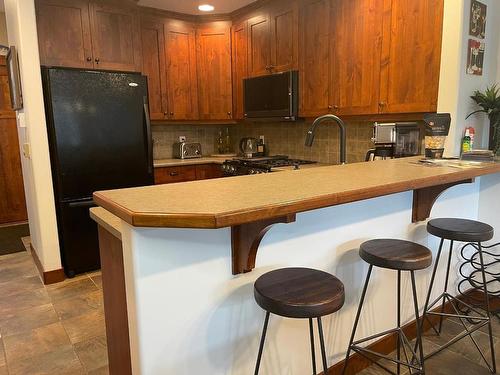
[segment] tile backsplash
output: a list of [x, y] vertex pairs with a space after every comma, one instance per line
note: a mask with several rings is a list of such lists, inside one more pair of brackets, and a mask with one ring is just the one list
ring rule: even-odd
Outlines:
[[[312, 160], [324, 163], [335, 164], [339, 161], [339, 131], [337, 125], [325, 123], [318, 128], [313, 146], [308, 148], [304, 144], [306, 134], [311, 124], [308, 120], [299, 122], [265, 123], [258, 122], [254, 123], [248, 122], [228, 126], [233, 146], [233, 150], [237, 152], [240, 139], [246, 137], [258, 137], [263, 134], [270, 154], [274, 155], [279, 154], [289, 155], [291, 157]], [[216, 140], [220, 130], [225, 134], [226, 126], [210, 125], [181, 125], [153, 125], [154, 159], [172, 158], [173, 143], [178, 141], [179, 136], [186, 136], [188, 142], [201, 142], [204, 156], [208, 156], [214, 153]], [[347, 131], [347, 159], [348, 163], [364, 161], [367, 150], [371, 148], [372, 122], [350, 122], [346, 123]]]

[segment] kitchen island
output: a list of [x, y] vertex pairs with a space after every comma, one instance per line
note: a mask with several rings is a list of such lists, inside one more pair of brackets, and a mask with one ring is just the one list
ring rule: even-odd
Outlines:
[[[322, 167], [294, 171], [101, 192], [94, 193], [94, 199], [99, 205], [120, 219], [121, 242], [101, 225], [100, 230], [106, 319], [118, 322], [127, 330], [129, 342], [129, 360], [134, 374], [153, 374], [202, 372], [206, 374], [247, 374], [252, 372], [264, 313], [253, 302], [253, 282], [262, 273], [283, 266], [307, 266], [332, 272], [346, 284], [346, 305], [339, 313], [327, 320], [327, 343], [330, 365], [338, 361], [345, 350], [366, 267], [357, 255], [357, 246], [366, 239], [380, 237], [411, 239], [435, 249], [437, 241], [427, 235], [421, 221], [431, 215], [476, 218], [486, 217], [493, 226], [500, 228], [500, 220], [496, 214], [500, 208], [494, 197], [500, 193], [500, 163], [492, 163], [470, 168], [419, 165], [416, 158]], [[307, 322], [292, 321], [275, 317], [271, 321], [270, 334], [262, 369], [264, 374], [300, 374], [310, 372]], [[396, 298], [392, 272], [378, 272], [367, 298], [366, 317], [360, 327], [362, 335], [386, 329], [393, 325]], [[115, 307], [106, 303], [106, 294], [121, 295], [127, 313], [118, 320], [109, 314], [118, 314]], [[418, 282], [420, 299], [425, 293], [429, 276], [421, 271]], [[404, 317], [411, 317], [411, 305], [404, 305]], [[116, 348], [115, 339], [108, 331], [108, 343]], [[106, 275], [106, 266], [111, 264], [115, 273]], [[272, 224], [288, 223], [276, 226], [265, 236]], [[113, 358], [109, 366], [113, 374]]]

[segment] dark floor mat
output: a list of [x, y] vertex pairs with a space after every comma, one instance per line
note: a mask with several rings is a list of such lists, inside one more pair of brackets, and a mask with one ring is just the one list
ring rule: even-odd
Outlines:
[[21, 225], [10, 226], [4, 227], [0, 227], [0, 255], [4, 255], [18, 252], [27, 250], [20, 238], [30, 236], [28, 224], [23, 224]]

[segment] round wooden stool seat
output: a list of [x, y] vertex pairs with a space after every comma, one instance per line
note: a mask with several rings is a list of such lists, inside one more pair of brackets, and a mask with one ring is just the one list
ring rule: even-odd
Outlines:
[[432, 234], [440, 238], [463, 242], [482, 242], [491, 240], [494, 235], [494, 228], [487, 224], [472, 220], [452, 218], [437, 218], [429, 221], [427, 225], [427, 231]]
[[365, 242], [360, 246], [359, 253], [360, 257], [369, 264], [383, 268], [398, 270], [404, 270], [408, 271], [425, 269], [431, 265], [432, 261], [432, 253], [428, 248], [419, 244], [409, 241], [393, 239], [377, 239]]
[[285, 268], [269, 272], [259, 277], [256, 281], [254, 287], [254, 295], [257, 303], [263, 309], [276, 315], [293, 318], [315, 318], [331, 314], [337, 311], [343, 306], [345, 298], [344, 286], [342, 282], [334, 276], [328, 273], [317, 270], [305, 268]]

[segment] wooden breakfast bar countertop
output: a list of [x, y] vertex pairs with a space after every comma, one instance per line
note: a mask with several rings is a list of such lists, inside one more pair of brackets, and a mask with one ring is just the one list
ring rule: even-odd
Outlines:
[[342, 165], [320, 167], [295, 171], [291, 171], [199, 181], [95, 192], [94, 199], [96, 203], [133, 226], [147, 227], [198, 228], [221, 228], [275, 218], [297, 213], [386, 195], [400, 192], [442, 186], [441, 192], [455, 184], [481, 176], [500, 172], [500, 162], [483, 163], [479, 166], [466, 168], [421, 165], [417, 162], [421, 157], [408, 158]]

